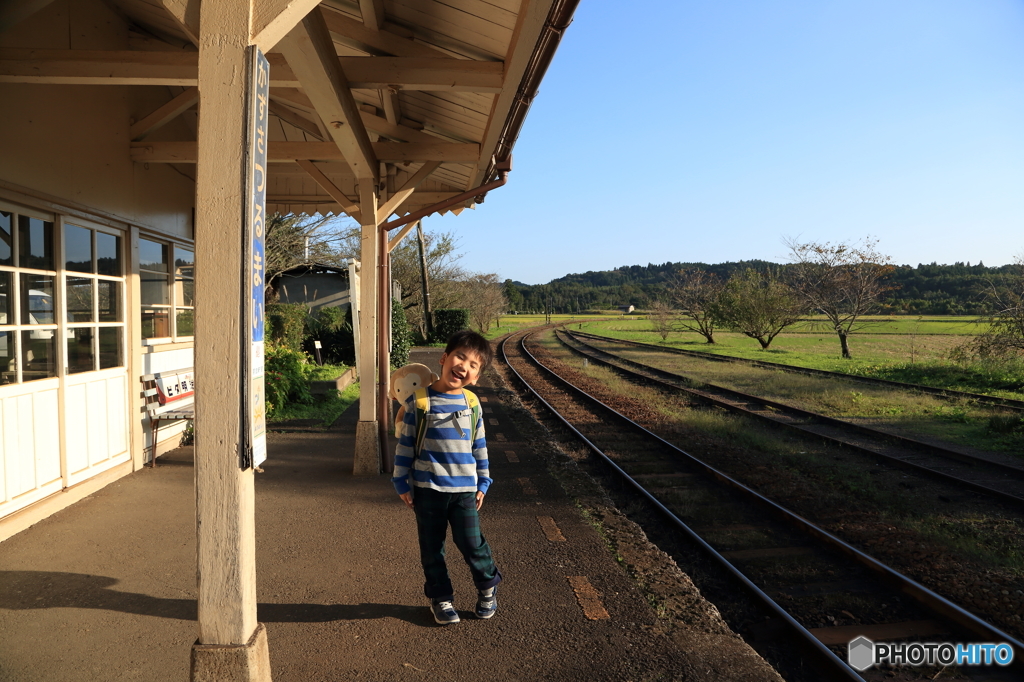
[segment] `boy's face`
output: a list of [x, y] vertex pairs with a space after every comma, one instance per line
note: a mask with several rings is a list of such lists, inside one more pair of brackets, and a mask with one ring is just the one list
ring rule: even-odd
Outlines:
[[442, 369], [440, 377], [433, 387], [436, 391], [448, 393], [460, 392], [465, 387], [475, 384], [482, 370], [482, 359], [476, 351], [465, 348], [457, 348], [450, 353], [443, 354], [440, 361]]

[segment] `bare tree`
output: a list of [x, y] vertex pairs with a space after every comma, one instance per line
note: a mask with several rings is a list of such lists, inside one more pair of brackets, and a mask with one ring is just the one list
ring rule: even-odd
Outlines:
[[[462, 256], [458, 249], [458, 243], [452, 233], [438, 233], [424, 232], [424, 253], [430, 285], [430, 303], [432, 309], [465, 307], [458, 304], [462, 291], [462, 282], [471, 276], [459, 263]], [[402, 304], [411, 323], [419, 327], [422, 336], [426, 336], [423, 320], [421, 274], [422, 264], [417, 240], [407, 238], [391, 252], [392, 277], [400, 283], [402, 294]]]
[[654, 329], [661, 337], [662, 341], [666, 341], [669, 333], [672, 329], [675, 316], [675, 312], [670, 304], [661, 299], [655, 299], [649, 307], [649, 317]]
[[790, 288], [780, 281], [774, 271], [759, 272], [751, 268], [732, 276], [725, 286], [719, 300], [721, 318], [728, 327], [758, 341], [763, 350], [767, 349], [773, 340], [781, 331], [799, 321], [804, 309], [800, 301]]
[[1019, 256], [1015, 261], [1013, 269], [1013, 279], [1002, 287], [992, 283], [986, 295], [993, 308], [993, 312], [988, 318], [989, 330], [954, 350], [954, 356], [976, 356], [986, 358], [1006, 358], [1024, 355], [1024, 256]]
[[848, 336], [866, 325], [861, 318], [875, 310], [882, 294], [891, 289], [885, 279], [895, 269], [890, 263], [890, 258], [877, 250], [877, 239], [866, 238], [858, 243], [798, 243], [793, 238], [784, 241], [791, 251], [792, 265], [787, 268], [788, 282], [812, 310], [824, 315], [839, 339], [843, 358], [851, 358]]
[[668, 282], [667, 289], [672, 301], [678, 309], [680, 317], [676, 321], [676, 328], [682, 331], [696, 332], [705, 338], [707, 344], [715, 344], [714, 332], [718, 323], [718, 300], [722, 293], [724, 284], [718, 276], [698, 268], [681, 271]]
[[508, 307], [504, 292], [504, 287], [503, 283], [496, 274], [475, 274], [467, 277], [458, 282], [459, 293], [457, 302], [453, 307], [464, 308], [469, 310], [471, 322], [480, 333], [486, 333], [493, 322], [506, 312]]
[[340, 266], [346, 258], [353, 256], [349, 247], [350, 234], [354, 229], [357, 234], [359, 227], [352, 227], [351, 221], [333, 216], [282, 215], [273, 213], [266, 221], [265, 250], [264, 263], [266, 282], [270, 281], [282, 272], [298, 265], [317, 263]]

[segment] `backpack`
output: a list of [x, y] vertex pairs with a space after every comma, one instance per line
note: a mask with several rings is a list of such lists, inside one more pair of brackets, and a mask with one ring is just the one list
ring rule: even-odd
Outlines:
[[[418, 456], [421, 449], [426, 429], [426, 415], [430, 409], [429, 396], [427, 387], [421, 387], [414, 392], [417, 423], [417, 430], [414, 451], [414, 457]], [[476, 439], [477, 426], [482, 411], [478, 397], [472, 392], [463, 388], [463, 393], [471, 413], [471, 425], [470, 440], [472, 444]]]

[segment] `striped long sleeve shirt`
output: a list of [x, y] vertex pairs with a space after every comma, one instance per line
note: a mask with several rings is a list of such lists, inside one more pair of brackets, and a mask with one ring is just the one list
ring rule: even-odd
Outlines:
[[443, 492], [486, 492], [491, 484], [483, 418], [477, 420], [475, 439], [471, 432], [472, 426], [471, 411], [463, 394], [440, 393], [428, 388], [430, 408], [425, 417], [427, 423], [420, 453], [414, 453], [417, 430], [417, 412], [413, 395], [405, 403], [406, 409], [396, 452], [392, 482], [400, 495], [409, 492], [411, 486], [431, 488]]

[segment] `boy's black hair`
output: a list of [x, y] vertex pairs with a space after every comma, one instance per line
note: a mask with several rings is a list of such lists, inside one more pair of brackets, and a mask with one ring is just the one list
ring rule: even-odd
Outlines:
[[479, 334], [470, 330], [464, 330], [455, 333], [450, 338], [445, 349], [445, 353], [449, 354], [458, 349], [462, 348], [476, 352], [480, 357], [482, 362], [481, 371], [487, 369], [492, 362], [493, 354], [489, 342]]

